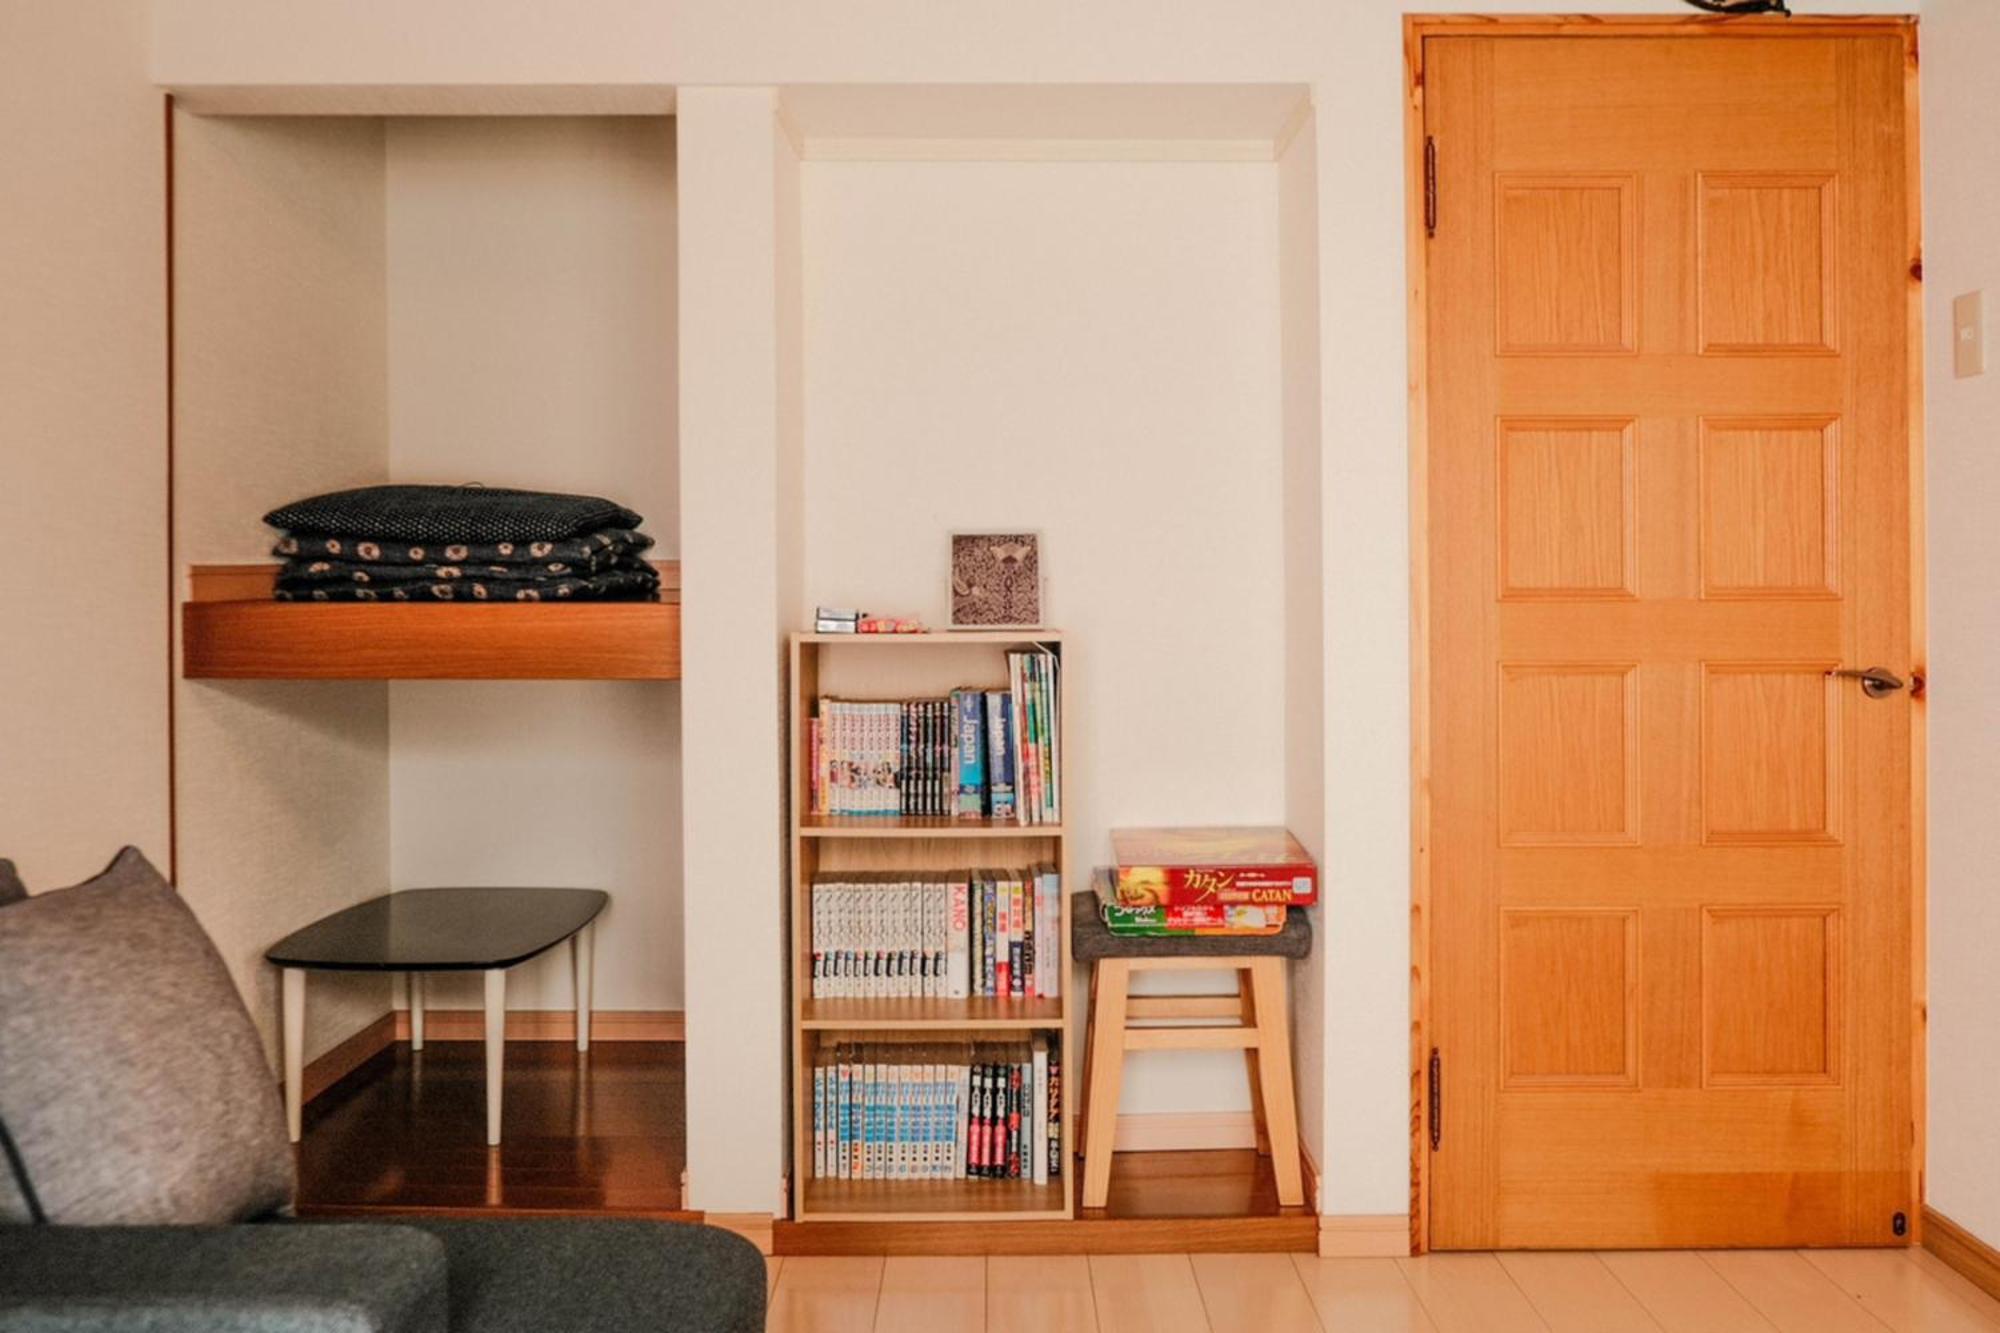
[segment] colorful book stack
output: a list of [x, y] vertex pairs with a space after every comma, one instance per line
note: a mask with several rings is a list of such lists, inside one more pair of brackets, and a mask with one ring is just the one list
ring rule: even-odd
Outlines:
[[811, 1090], [813, 1175], [822, 1179], [885, 1180], [1012, 1179], [1044, 1184], [1062, 1175], [1061, 1037], [1037, 1034], [1031, 1041], [920, 1043], [824, 1042], [814, 1053]]
[[819, 872], [811, 884], [811, 995], [816, 999], [861, 998], [947, 998], [1052, 999], [1060, 997], [1061, 891], [1056, 866], [1045, 864], [1020, 869], [923, 872]]
[[1050, 652], [1035, 650], [1008, 653], [1009, 683], [1007, 689], [960, 688], [947, 697], [893, 701], [856, 701], [822, 697], [808, 727], [811, 812], [817, 815], [933, 816], [1045, 825], [1060, 823], [1060, 726], [1057, 658]]
[[1115, 934], [1142, 936], [1275, 934], [1283, 928], [1288, 910], [1316, 903], [1316, 868], [1300, 843], [1283, 827], [1114, 829], [1112, 839], [1117, 866], [1096, 870], [1092, 883], [1106, 926]]

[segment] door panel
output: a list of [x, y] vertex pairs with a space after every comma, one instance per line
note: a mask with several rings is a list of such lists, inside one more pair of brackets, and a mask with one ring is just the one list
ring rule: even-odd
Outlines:
[[1893, 1216], [1913, 1214], [1910, 695], [1871, 699], [1833, 669], [1880, 665], [1908, 678], [1911, 662], [1907, 202], [1903, 38], [1879, 31], [1807, 37], [1427, 37], [1423, 51], [1426, 127], [1437, 153], [1437, 226], [1426, 252], [1431, 1029], [1442, 1060], [1440, 1145], [1430, 1158], [1431, 1243], [1439, 1248], [1894, 1244]]

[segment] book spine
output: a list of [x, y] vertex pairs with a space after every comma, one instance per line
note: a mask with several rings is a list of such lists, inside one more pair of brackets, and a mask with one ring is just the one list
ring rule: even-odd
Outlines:
[[814, 1178], [823, 1178], [827, 1173], [826, 1111], [827, 1107], [826, 1090], [827, 1066], [816, 1058], [813, 1067], [812, 1117], [813, 1173]]
[[851, 1093], [849, 1072], [844, 1047], [836, 1047], [833, 1118], [835, 1135], [834, 1156], [827, 1174], [835, 1178], [847, 1178], [850, 1169], [849, 1146], [851, 1129], [850, 1110]]
[[1061, 1038], [1056, 1036], [1049, 1041], [1049, 1072], [1047, 1094], [1049, 1176], [1053, 1179], [1060, 1179], [1063, 1170], [1062, 1131], [1062, 1061]]
[[956, 875], [949, 884], [949, 908], [947, 945], [946, 998], [963, 999], [970, 995], [970, 882]]
[[992, 877], [987, 872], [980, 872], [978, 882], [980, 896], [981, 962], [981, 987], [979, 994], [983, 997], [996, 996], [997, 961], [996, 956], [996, 902], [995, 887]]
[[969, 1179], [969, 1165], [971, 1096], [970, 1065], [966, 1064], [954, 1064], [953, 1071], [955, 1096], [954, 1107], [953, 1179]]
[[918, 707], [916, 701], [904, 701], [897, 705], [899, 733], [898, 813], [907, 816], [917, 814], [917, 788], [918, 760], [917, 719]]
[[1023, 1171], [1022, 1153], [1024, 1144], [1022, 1114], [1025, 1103], [1023, 1068], [1019, 1062], [1011, 1061], [1007, 1067], [1008, 1104], [1006, 1174], [1011, 1179], [1020, 1179]]
[[1060, 661], [1054, 653], [1045, 651], [1041, 654], [1047, 711], [1047, 730], [1049, 786], [1049, 814], [1051, 823], [1060, 823], [1062, 816]]
[[1063, 898], [1059, 871], [1053, 866], [1043, 866], [1039, 876], [1041, 888], [1037, 903], [1044, 912], [1044, 940], [1048, 942], [1044, 952], [1044, 981], [1042, 995], [1049, 999], [1060, 999], [1063, 981]]
[[984, 817], [986, 811], [986, 753], [982, 695], [978, 691], [960, 690], [953, 693], [957, 749], [957, 815], [966, 818]]
[[1025, 981], [1028, 958], [1028, 943], [1025, 926], [1026, 920], [1022, 880], [1015, 872], [1007, 882], [1009, 933], [1009, 997], [1017, 999], [1024, 998], [1026, 991]]
[[1032, 1160], [1030, 1173], [1035, 1184], [1044, 1186], [1049, 1181], [1048, 1126], [1048, 1043], [1044, 1036], [1036, 1036], [1032, 1049], [1032, 1073], [1029, 1104], [1032, 1116], [1032, 1124], [1028, 1139], [1028, 1147]]
[[996, 998], [1007, 998], [1013, 994], [1014, 943], [1013, 939], [1011, 909], [1006, 880], [996, 877], [991, 884], [994, 901], [995, 924], [993, 935], [994, 973], [992, 993]]
[[975, 1062], [969, 1069], [969, 1093], [967, 1177], [974, 1179], [983, 1178], [985, 1170], [986, 1132], [986, 1095], [987, 1091], [984, 1066]]
[[1010, 695], [1004, 691], [989, 691], [984, 696], [987, 730], [989, 813], [996, 820], [1013, 818], [1015, 798], [1010, 719], [1011, 709]]

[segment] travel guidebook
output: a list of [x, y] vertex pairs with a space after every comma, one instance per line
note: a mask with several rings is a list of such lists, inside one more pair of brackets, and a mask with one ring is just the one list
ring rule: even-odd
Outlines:
[[1126, 907], [1164, 907], [1258, 905], [1301, 908], [1317, 903], [1317, 869], [1301, 844], [1282, 826], [1113, 829], [1111, 836], [1115, 861], [1114, 885], [1117, 904]]

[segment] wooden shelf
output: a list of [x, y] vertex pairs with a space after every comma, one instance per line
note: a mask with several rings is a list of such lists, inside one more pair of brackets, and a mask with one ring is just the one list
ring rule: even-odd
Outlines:
[[913, 999], [847, 998], [839, 999], [804, 999], [801, 1009], [801, 1027], [807, 1030], [852, 1030], [919, 1031], [955, 1029], [989, 1031], [1061, 1030], [1066, 1020], [1061, 999]]
[[677, 603], [609, 603], [476, 605], [310, 604], [267, 602], [193, 602], [183, 605], [183, 676], [192, 679], [599, 679], [670, 680], [680, 677], [680, 609]]
[[1040, 1186], [1029, 1181], [989, 1180], [904, 1181], [807, 1179], [802, 1194], [801, 1220], [861, 1220], [946, 1221], [982, 1219], [999, 1220], [1057, 1220], [1069, 1217], [1065, 1177]]
[[804, 838], [1059, 838], [1065, 833], [1061, 825], [1023, 825], [1010, 820], [960, 819], [947, 816], [805, 815], [798, 820], [798, 833]]
[[882, 647], [955, 647], [1039, 644], [1060, 644], [1064, 639], [1060, 630], [1027, 630], [934, 631], [912, 634], [834, 634], [796, 632], [791, 635], [792, 642], [802, 644]]
[[681, 630], [677, 565], [663, 581], [662, 601], [474, 604], [297, 603], [269, 600], [269, 586], [276, 566], [215, 566], [190, 569], [190, 600], [182, 605], [182, 674], [189, 679], [587, 679], [672, 680], [681, 676]]

